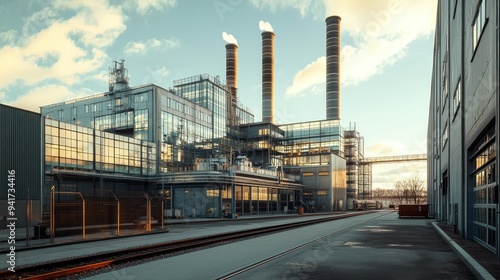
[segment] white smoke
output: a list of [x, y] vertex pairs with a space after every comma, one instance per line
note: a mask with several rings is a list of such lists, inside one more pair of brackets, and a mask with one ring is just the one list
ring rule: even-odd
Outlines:
[[265, 22], [261, 20], [260, 22], [259, 20], [259, 27], [262, 32], [274, 32], [272, 27], [270, 23], [269, 22]]
[[225, 32], [223, 32], [222, 35], [223, 40], [224, 40], [228, 43], [230, 43], [238, 45], [237, 41], [233, 35], [231, 34], [229, 34]]

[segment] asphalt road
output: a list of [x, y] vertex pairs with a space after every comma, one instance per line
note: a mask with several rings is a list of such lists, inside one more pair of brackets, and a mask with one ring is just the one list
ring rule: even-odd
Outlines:
[[455, 280], [476, 278], [433, 228], [428, 219], [397, 219], [397, 215], [393, 213], [373, 220], [340, 234], [330, 236], [313, 245], [240, 275], [233, 279], [388, 279], [442, 279], [451, 279]]
[[133, 266], [94, 276], [88, 279], [215, 279], [305, 243], [317, 240], [312, 244], [232, 278], [233, 279], [384, 279], [476, 279], [473, 275], [429, 223], [434, 220], [422, 219], [398, 219], [396, 212], [387, 214], [377, 213], [329, 222], [238, 242]]

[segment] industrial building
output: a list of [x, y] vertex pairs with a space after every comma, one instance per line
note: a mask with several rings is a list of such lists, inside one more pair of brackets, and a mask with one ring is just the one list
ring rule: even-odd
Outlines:
[[[41, 164], [42, 160], [41, 153], [41, 121], [40, 114], [0, 104], [0, 171], [0, 179], [2, 183], [2, 192], [0, 195], [0, 228], [5, 228], [7, 223], [7, 219], [20, 219], [15, 221], [18, 228], [26, 226], [27, 218], [38, 222], [41, 218], [40, 211], [35, 211], [41, 207], [41, 186], [43, 170]], [[35, 209], [33, 216], [26, 215], [31, 209]]]
[[439, 1], [438, 7], [434, 46], [434, 55], [428, 129], [428, 199], [431, 213], [438, 221], [447, 223], [452, 229], [466, 238], [474, 240], [493, 252], [500, 260], [500, 225], [498, 184], [499, 160], [495, 153], [500, 149], [496, 136], [499, 131], [500, 110], [499, 89], [499, 1], [489, 0], [475, 0], [473, 1]]
[[[340, 51], [340, 17], [327, 17], [327, 70], [326, 119], [290, 124], [274, 124], [274, 33], [267, 31], [262, 32], [262, 122], [256, 122], [250, 110], [238, 102], [238, 45], [226, 44], [226, 81], [204, 74], [174, 81], [172, 87], [167, 89], [155, 84], [130, 86], [124, 60], [116, 62], [109, 70], [110, 78], [108, 91], [94, 95], [41, 107], [41, 114], [36, 114], [29, 126], [38, 127], [35, 145], [38, 166], [34, 166], [40, 177], [32, 184], [38, 193], [31, 197], [39, 200], [39, 205], [32, 210], [37, 213], [37, 220], [45, 220], [49, 216], [67, 226], [78, 227], [82, 222], [95, 225], [129, 223], [142, 216], [159, 219], [165, 215], [171, 217], [220, 217], [225, 213], [231, 216], [280, 213], [295, 213], [301, 208], [311, 211], [332, 211], [353, 209], [358, 190], [358, 165], [363, 156], [363, 139], [355, 129], [350, 128], [346, 143], [340, 121], [339, 55]], [[28, 113], [2, 106], [20, 115]], [[8, 132], [2, 129], [2, 137]]]

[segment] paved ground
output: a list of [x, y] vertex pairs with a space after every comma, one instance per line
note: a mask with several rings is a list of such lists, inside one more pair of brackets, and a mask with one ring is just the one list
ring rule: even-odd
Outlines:
[[[447, 242], [455, 252], [474, 273], [478, 279], [500, 279], [500, 261], [496, 258], [495, 254], [479, 244], [471, 240], [465, 239], [458, 234], [452, 232], [450, 228], [438, 223], [434, 223], [435, 228], [439, 228], [437, 230], [443, 238], [451, 240]], [[488, 276], [489, 273], [492, 277]]]
[[[437, 223], [431, 219], [396, 219], [397, 215], [393, 213], [386, 216], [387, 220], [350, 234], [343, 234], [343, 239], [337, 240], [333, 247], [338, 254], [334, 254], [333, 261], [336, 265], [325, 270], [321, 269], [315, 269], [316, 273], [331, 273], [333, 269], [338, 276], [349, 272], [350, 267], [359, 267], [361, 271], [368, 271], [364, 268], [374, 265], [381, 270], [358, 276], [367, 279], [389, 279], [383, 275], [397, 267], [401, 272], [396, 279], [408, 279], [407, 275], [410, 270], [423, 273], [420, 268], [432, 262], [436, 262], [444, 258], [449, 258], [449, 262], [452, 267], [435, 267], [436, 270], [450, 270], [467, 267], [480, 279], [500, 279], [500, 263], [492, 252], [473, 241], [464, 239], [459, 235], [452, 233], [451, 229]], [[215, 220], [211, 219], [192, 219], [190, 220], [169, 220], [168, 223], [191, 223]], [[341, 252], [349, 251], [354, 253], [352, 263], [345, 263], [348, 258], [343, 258]], [[439, 277], [443, 279], [475, 279], [471, 274], [462, 274], [467, 278], [454, 277], [456, 278]], [[255, 216], [243, 216], [238, 219], [244, 219], [267, 218]], [[22, 239], [23, 235], [23, 230], [19, 230], [15, 237]], [[370, 256], [371, 262], [363, 261], [362, 255]], [[8, 231], [0, 230], [0, 236], [8, 236]], [[412, 260], [401, 258], [405, 254], [412, 256]], [[5, 248], [6, 242], [1, 242], [0, 251]], [[224, 220], [225, 223], [232, 224], [232, 220]], [[456, 259], [450, 258], [450, 251]], [[20, 243], [18, 248], [22, 247], [23, 240]], [[60, 238], [58, 242], [66, 242]], [[373, 278], [374, 274], [381, 278]], [[308, 272], [306, 266], [304, 271]]]
[[[322, 218], [322, 216], [309, 216], [289, 215], [280, 219], [252, 216], [255, 218], [250, 218], [234, 220], [217, 220], [211, 219], [207, 221], [203, 219], [191, 220], [172, 220], [167, 227], [169, 231], [158, 232], [153, 234], [129, 236], [125, 237], [88, 240], [84, 242], [69, 242], [63, 238], [55, 238], [56, 242], [52, 245], [32, 246], [28, 249], [21, 246], [16, 242], [15, 260], [17, 267], [28, 265], [41, 262], [49, 262], [61, 259], [112, 251], [128, 248], [155, 244], [186, 239], [235, 231], [247, 230], [264, 226], [271, 226], [304, 220], [317, 219]], [[0, 269], [4, 270], [9, 267], [9, 263], [5, 261], [8, 257], [9, 250], [0, 248]], [[5, 241], [4, 246], [9, 245]], [[1, 258], [2, 254], [5, 258]]]
[[240, 275], [235, 279], [388, 279], [446, 279], [455, 280], [475, 279], [473, 274], [440, 236], [427, 219], [397, 219], [397, 215], [393, 213], [373, 220], [343, 233], [334, 235], [314, 245], [286, 256], [249, 272]]

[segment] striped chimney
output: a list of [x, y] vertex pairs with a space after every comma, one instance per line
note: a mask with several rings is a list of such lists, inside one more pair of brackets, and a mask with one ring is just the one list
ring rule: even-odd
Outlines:
[[263, 31], [262, 34], [262, 122], [274, 122], [274, 37], [274, 33], [269, 31]]
[[340, 120], [340, 26], [341, 18], [338, 16], [331, 16], [325, 19], [326, 23], [326, 120]]
[[231, 92], [232, 102], [235, 103], [237, 102], [237, 74], [238, 46], [233, 43], [229, 43], [225, 45], [226, 51], [226, 84], [230, 92]]

